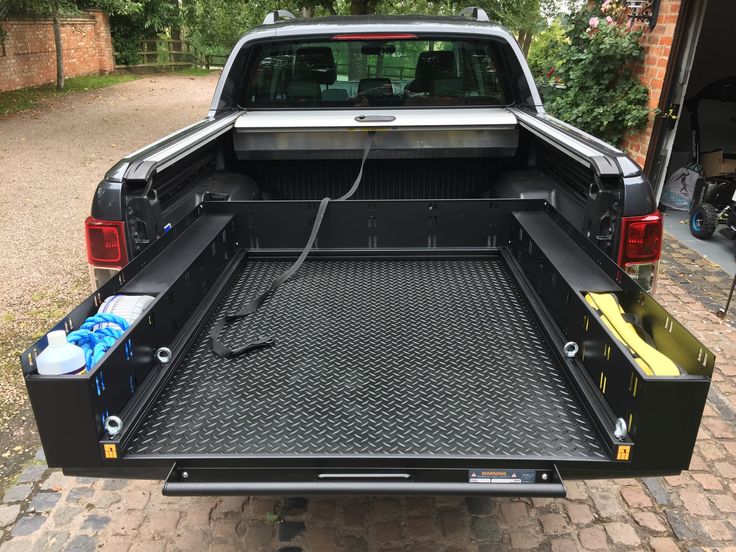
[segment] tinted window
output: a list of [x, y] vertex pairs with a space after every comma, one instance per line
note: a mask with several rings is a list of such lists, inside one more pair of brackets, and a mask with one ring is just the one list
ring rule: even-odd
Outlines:
[[497, 106], [511, 104], [497, 46], [493, 42], [461, 39], [413, 40], [359, 40], [275, 43], [257, 47], [246, 80], [245, 106], [250, 108], [309, 107], [404, 107], [471, 105]]

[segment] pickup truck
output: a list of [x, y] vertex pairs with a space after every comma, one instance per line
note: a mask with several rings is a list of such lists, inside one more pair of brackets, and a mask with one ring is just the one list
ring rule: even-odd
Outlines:
[[565, 478], [609, 478], [675, 474], [688, 469], [716, 358], [650, 296], [660, 253], [663, 224], [646, 177], [624, 153], [546, 114], [524, 57], [512, 35], [474, 7], [455, 17], [331, 17], [300, 20], [281, 10], [240, 38], [224, 67], [207, 118], [125, 157], [108, 172], [96, 191], [86, 229], [88, 257], [98, 289], [52, 329], [74, 331], [111, 296], [143, 294], [155, 299], [96, 364], [81, 375], [40, 376], [34, 359], [48, 345], [45, 335], [20, 357], [48, 465], [78, 476], [163, 479], [166, 495], [289, 494], [422, 494], [564, 496]]

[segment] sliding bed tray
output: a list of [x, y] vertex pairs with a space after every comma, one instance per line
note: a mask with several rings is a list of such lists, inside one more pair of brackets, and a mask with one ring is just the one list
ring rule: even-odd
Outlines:
[[[56, 327], [76, 328], [108, 295], [146, 293], [157, 299], [98, 365], [85, 376], [47, 378], [34, 372], [33, 361], [45, 339], [22, 356], [26, 380], [49, 463], [73, 474], [166, 478], [166, 494], [379, 493], [434, 493], [563, 496], [562, 477], [609, 477], [676, 473], [688, 467], [713, 368], [714, 356], [545, 202], [534, 200], [449, 200], [445, 201], [349, 201], [330, 204], [317, 243], [299, 272], [273, 293], [253, 315], [227, 325], [220, 338], [233, 349], [260, 336], [274, 344], [233, 359], [214, 355], [209, 334], [214, 323], [245, 305], [293, 262], [307, 239], [316, 210], [316, 201], [208, 202], [150, 248]], [[585, 300], [587, 292], [614, 293], [625, 310], [638, 316], [658, 347], [682, 369], [680, 377], [648, 376]], [[104, 427], [111, 415], [122, 420], [122, 430], [112, 435]]]

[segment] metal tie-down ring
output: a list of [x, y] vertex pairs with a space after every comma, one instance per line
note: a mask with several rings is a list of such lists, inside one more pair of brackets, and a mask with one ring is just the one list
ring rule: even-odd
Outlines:
[[155, 355], [156, 359], [163, 364], [167, 363], [171, 360], [172, 356], [172, 351], [167, 347], [162, 347], [156, 350]]
[[573, 358], [577, 355], [579, 351], [579, 347], [577, 343], [571, 341], [566, 343], [563, 347], [563, 351], [566, 357]]
[[626, 421], [622, 418], [618, 418], [615, 423], [614, 436], [618, 439], [623, 440], [628, 437], [628, 427]]
[[121, 431], [123, 427], [123, 423], [121, 419], [117, 416], [108, 416], [105, 421], [105, 429], [110, 436], [115, 436]]

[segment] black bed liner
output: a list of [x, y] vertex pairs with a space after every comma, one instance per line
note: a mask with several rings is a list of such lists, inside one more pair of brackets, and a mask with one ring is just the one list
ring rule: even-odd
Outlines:
[[[269, 297], [258, 312], [225, 328], [221, 338], [233, 347], [256, 336], [272, 336], [276, 345], [227, 360], [213, 354], [208, 337], [213, 324], [260, 292], [299, 254], [312, 228], [317, 206], [313, 201], [205, 202], [54, 327], [76, 329], [110, 295], [129, 292], [156, 295], [153, 303], [90, 373], [74, 378], [38, 376], [34, 358], [46, 345], [44, 337], [20, 358], [48, 463], [75, 475], [167, 477], [166, 494], [427, 493], [564, 496], [561, 477], [612, 477], [677, 473], [689, 465], [715, 361], [713, 355], [586, 238], [542, 200], [468, 200], [354, 200], [330, 204], [316, 244], [299, 273]], [[686, 372], [677, 378], [646, 375], [623, 344], [606, 327], [583, 297], [590, 291], [614, 293], [626, 311], [636, 315], [659, 347]], [[475, 473], [503, 473], [531, 478], [523, 488], [501, 482], [475, 484]], [[114, 435], [104, 429], [109, 416], [119, 416], [124, 428]], [[579, 344], [579, 354], [568, 358], [563, 351], [567, 341]], [[172, 350], [169, 363], [155, 354], [165, 348]], [[622, 423], [626, 434], [615, 435]]]
[[483, 259], [366, 260], [308, 260], [296, 278], [280, 288], [256, 314], [229, 327], [223, 336], [233, 348], [259, 335], [273, 336], [277, 345], [234, 359], [219, 358], [212, 352], [208, 332], [215, 319], [239, 309], [291, 263], [282, 260], [248, 260], [211, 320], [196, 339], [178, 371], [149, 412], [129, 446], [129, 454], [177, 456], [208, 455], [392, 455], [497, 456], [539, 458], [605, 458], [597, 433], [576, 399], [525, 300], [500, 256]]

